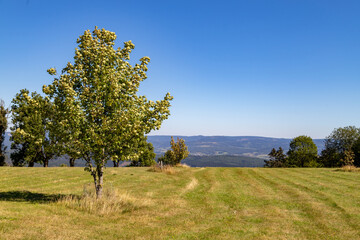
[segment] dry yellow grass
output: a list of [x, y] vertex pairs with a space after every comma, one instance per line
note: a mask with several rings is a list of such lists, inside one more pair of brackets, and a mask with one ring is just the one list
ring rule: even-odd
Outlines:
[[154, 172], [162, 172], [168, 174], [170, 174], [171, 175], [176, 173], [176, 171], [173, 167], [169, 165], [165, 165], [162, 167], [158, 165], [154, 165], [149, 168], [149, 171]]
[[73, 195], [67, 195], [61, 198], [56, 202], [59, 204], [77, 210], [85, 211], [90, 213], [97, 214], [102, 216], [106, 216], [119, 214], [125, 212], [131, 212], [137, 209], [150, 206], [151, 200], [148, 198], [143, 198], [139, 199], [132, 196], [128, 192], [122, 193], [118, 189], [112, 188], [105, 188], [103, 191], [103, 195], [101, 199], [96, 199], [96, 196], [94, 188], [92, 185], [84, 185], [84, 192], [81, 196]]
[[191, 190], [195, 188], [198, 184], [198, 180], [196, 178], [192, 178], [192, 179], [188, 185], [187, 185], [185, 189], [187, 190]]
[[358, 168], [352, 165], [346, 165], [339, 169], [337, 169], [338, 171], [351, 172], [360, 172], [360, 168]]
[[180, 164], [177, 164], [176, 167], [185, 168], [190, 168], [190, 166], [184, 163]]

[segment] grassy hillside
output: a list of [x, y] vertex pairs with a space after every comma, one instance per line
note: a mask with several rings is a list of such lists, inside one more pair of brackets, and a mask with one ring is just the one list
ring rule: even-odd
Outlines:
[[91, 177], [81, 168], [0, 168], [0, 239], [360, 239], [360, 193], [359, 189], [360, 173], [335, 171], [334, 169], [284, 169], [244, 168], [176, 168], [176, 173], [171, 175], [163, 173], [151, 172], [146, 168], [106, 168], [105, 185], [109, 192], [117, 192], [119, 207], [114, 214], [99, 210], [93, 211], [90, 204], [87, 208], [65, 199], [74, 198], [83, 194], [84, 185], [91, 184]]

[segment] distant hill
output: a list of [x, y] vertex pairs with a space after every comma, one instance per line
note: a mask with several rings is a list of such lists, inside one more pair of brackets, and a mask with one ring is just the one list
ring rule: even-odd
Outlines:
[[[216, 155], [228, 155], [245, 156], [261, 158], [266, 158], [271, 149], [281, 147], [286, 151], [288, 151], [291, 139], [248, 136], [179, 136], [179, 137], [184, 139], [186, 144], [188, 147], [191, 154], [199, 156]], [[154, 145], [155, 151], [157, 154], [161, 154], [170, 148], [170, 136], [148, 136], [148, 141]], [[324, 148], [324, 139], [314, 139], [314, 143], [317, 145], [319, 152]], [[174, 136], [175, 140], [177, 136]]]
[[[272, 148], [282, 147], [286, 151], [288, 150], [291, 139], [248, 136], [174, 136], [175, 139], [179, 137], [184, 139], [190, 151], [190, 156], [183, 162], [189, 165], [195, 167], [260, 167], [264, 165], [264, 161]], [[148, 136], [148, 141], [153, 144], [157, 157], [161, 156], [165, 152], [170, 148], [170, 141], [171, 137], [162, 135], [156, 136]], [[58, 166], [62, 164], [68, 164], [68, 157], [62, 157], [49, 162], [49, 166]], [[10, 145], [10, 133], [6, 133], [5, 144], [8, 148], [7, 157], [7, 162], [10, 163], [9, 155]], [[319, 152], [324, 148], [324, 139], [313, 139], [318, 148]], [[74, 164], [77, 166], [84, 166], [84, 161], [79, 160]], [[107, 164], [108, 168], [112, 166], [112, 162]]]
[[5, 138], [4, 145], [8, 147], [10, 149], [11, 142], [10, 141], [10, 136], [11, 136], [10, 132], [6, 132], [5, 134]]
[[5, 161], [9, 164], [11, 163], [10, 156], [10, 150], [11, 152], [10, 146], [11, 148], [10, 136], [11, 136], [9, 132], [6, 132], [5, 135], [4, 145], [7, 147], [5, 157]]

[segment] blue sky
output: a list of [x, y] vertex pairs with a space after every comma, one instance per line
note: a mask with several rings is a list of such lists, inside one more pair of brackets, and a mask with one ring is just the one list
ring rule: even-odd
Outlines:
[[147, 80], [142, 83], [141, 92], [153, 100], [160, 99], [169, 91], [174, 97], [170, 118], [164, 122], [162, 129], [151, 134], [182, 135], [249, 135], [292, 138], [304, 134], [316, 138], [324, 138], [335, 128], [351, 125], [360, 126], [360, 1], [300, 0], [272, 1], [266, 0], [230, 1], [79, 1], [0, 0], [0, 96], [8, 106], [15, 95], [22, 88], [40, 92], [43, 85], [51, 83], [51, 78], [45, 71], [50, 67], [63, 68], [68, 61], [72, 61], [77, 37], [87, 29], [92, 29], [96, 26], [117, 32], [117, 46], [122, 46], [122, 42], [132, 40], [135, 45], [133, 61], [147, 55], [151, 58]]

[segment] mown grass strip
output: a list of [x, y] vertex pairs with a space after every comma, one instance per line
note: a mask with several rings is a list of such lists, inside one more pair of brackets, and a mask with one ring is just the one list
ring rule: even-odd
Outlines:
[[301, 211], [301, 215], [307, 219], [304, 221], [299, 221], [295, 223], [301, 225], [305, 228], [301, 233], [305, 233], [308, 238], [312, 238], [317, 237], [323, 238], [328, 237], [328, 239], [333, 239], [331, 235], [333, 232], [331, 226], [329, 226], [325, 216], [322, 210], [317, 207], [318, 202], [315, 202], [308, 198], [304, 193], [293, 187], [281, 181], [278, 175], [272, 175], [270, 170], [265, 171], [251, 170], [251, 173], [265, 184], [268, 184], [275, 188], [282, 190], [277, 193], [282, 195], [288, 201], [296, 203], [295, 208]]
[[[316, 215], [314, 216], [319, 216], [319, 219], [325, 220], [326, 224], [325, 228], [328, 233], [329, 231], [329, 226], [333, 229], [337, 229], [340, 231], [339, 227], [345, 228], [347, 233], [351, 233], [349, 237], [354, 237], [360, 236], [357, 230], [359, 225], [350, 221], [352, 220], [351, 216], [347, 213], [345, 209], [338, 205], [338, 203], [328, 196], [321, 192], [311, 189], [315, 186], [312, 184], [309, 185], [303, 184], [307, 181], [298, 177], [293, 177], [296, 175], [291, 175], [291, 170], [279, 169], [280, 174], [276, 175], [277, 178], [288, 186], [299, 191], [310, 205]], [[336, 222], [329, 220], [332, 218], [337, 218]], [[274, 172], [270, 172], [269, 174], [274, 177]]]
[[[72, 194], [81, 196], [84, 185], [92, 185], [92, 178], [81, 168], [72, 168], [26, 169], [0, 168], [1, 191], [5, 194], [1, 200], [0, 211], [0, 239], [214, 239], [359, 239], [360, 208], [359, 203], [360, 194], [357, 190], [358, 174], [346, 173], [345, 179], [336, 177], [338, 173], [330, 169], [273, 169], [231, 168], [203, 168], [177, 169], [174, 175], [150, 172], [145, 168], [106, 168], [105, 187], [119, 192], [139, 201], [149, 201], [150, 205], [142, 208], [135, 207], [126, 213], [120, 210], [116, 213], [102, 216], [73, 207], [68, 207], [60, 202], [30, 201], [29, 197], [44, 199], [55, 194]], [[9, 198], [12, 191], [25, 192], [21, 201]], [[194, 180], [198, 183], [189, 187]]]

